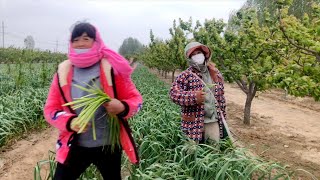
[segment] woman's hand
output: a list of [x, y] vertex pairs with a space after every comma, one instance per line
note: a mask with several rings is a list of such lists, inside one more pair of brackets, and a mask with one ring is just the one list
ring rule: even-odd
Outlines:
[[111, 114], [116, 115], [124, 111], [125, 109], [125, 107], [122, 102], [117, 99], [112, 99], [111, 101], [104, 104], [105, 109], [106, 107], [107, 112]]
[[[70, 123], [71, 128], [70, 126], [71, 130], [72, 130], [78, 133], [78, 132], [80, 129], [79, 125], [76, 124], [76, 122], [78, 119], [78, 117], [75, 117], [77, 118], [73, 118], [71, 121], [71, 125]], [[90, 124], [88, 123], [87, 125], [81, 133], [83, 133], [87, 131], [88, 127]]]
[[201, 90], [202, 91], [198, 91], [194, 92], [196, 93], [196, 100], [197, 104], [201, 105], [202, 104], [204, 103], [205, 99], [206, 93]]

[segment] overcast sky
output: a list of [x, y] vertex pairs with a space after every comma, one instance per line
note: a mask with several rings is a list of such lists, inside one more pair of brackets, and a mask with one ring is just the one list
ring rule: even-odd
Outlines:
[[[19, 47], [24, 47], [23, 40], [28, 35], [32, 35], [35, 40], [35, 44], [36, 48], [55, 50], [58, 41], [58, 51], [67, 52], [68, 37], [70, 36], [70, 26], [75, 22], [79, 20], [86, 20], [96, 26], [99, 30], [103, 38], [106, 45], [117, 51], [125, 38], [130, 37], [137, 38], [142, 44], [149, 44], [149, 33], [151, 28], [157, 38], [167, 39], [170, 37], [169, 33], [169, 29], [172, 25], [174, 19], [182, 18], [184, 20], [188, 20], [191, 15], [194, 21], [199, 19], [202, 23], [205, 19], [210, 19], [214, 18], [218, 19], [222, 18], [226, 22], [231, 11], [239, 9], [246, 0], [152, 0], [119, 0], [115, 1], [107, 0], [0, 0], [0, 22], [4, 22], [4, 37], [5, 47], [12, 45]], [[1, 27], [0, 45], [2, 48], [2, 29]]]

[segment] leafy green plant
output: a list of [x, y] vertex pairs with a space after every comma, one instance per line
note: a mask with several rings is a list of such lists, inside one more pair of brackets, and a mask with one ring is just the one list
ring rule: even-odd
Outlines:
[[[123, 160], [122, 169], [129, 171], [130, 175], [123, 178], [128, 180], [153, 179], [218, 179], [216, 180], [235, 179], [243, 180], [252, 179], [295, 179], [295, 171], [289, 170], [287, 166], [272, 162], [268, 162], [257, 157], [253, 157], [246, 149], [239, 148], [231, 146], [228, 141], [221, 141], [218, 145], [217, 143], [197, 144], [186, 137], [180, 129], [180, 118], [179, 107], [172, 103], [167, 96], [169, 86], [165, 84], [154, 75], [148, 72], [148, 68], [138, 66], [132, 76], [132, 77], [144, 100], [144, 107], [140, 112], [129, 121], [133, 131], [133, 135], [138, 147], [140, 158], [140, 163], [138, 166], [129, 164], [127, 159]], [[99, 178], [99, 173], [93, 169], [90, 169], [79, 178]], [[315, 179], [313, 175], [305, 172], [306, 176]], [[297, 171], [303, 172], [302, 169]]]
[[[86, 84], [88, 88], [83, 87], [79, 85], [73, 85], [76, 87], [84, 91], [89, 93], [88, 95], [84, 96], [73, 101], [68, 103], [64, 104], [64, 106], [70, 106], [74, 109], [83, 108], [77, 119], [77, 121], [73, 121], [74, 125], [78, 125], [81, 129], [77, 132], [79, 133], [83, 132], [83, 131], [87, 126], [90, 120], [92, 122], [93, 136], [94, 140], [96, 140], [94, 114], [99, 107], [105, 103], [110, 102], [111, 98], [99, 88], [96, 84], [92, 85]], [[110, 139], [111, 143], [111, 150], [114, 150], [115, 146], [120, 146], [120, 126], [119, 121], [116, 115], [109, 114]]]

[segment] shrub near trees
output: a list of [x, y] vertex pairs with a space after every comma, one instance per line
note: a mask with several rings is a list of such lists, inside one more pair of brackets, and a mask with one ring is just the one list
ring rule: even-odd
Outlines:
[[139, 42], [140, 41], [134, 38], [130, 37], [124, 40], [118, 51], [121, 55], [127, 57], [131, 57], [137, 54], [142, 51], [143, 47], [143, 45]]

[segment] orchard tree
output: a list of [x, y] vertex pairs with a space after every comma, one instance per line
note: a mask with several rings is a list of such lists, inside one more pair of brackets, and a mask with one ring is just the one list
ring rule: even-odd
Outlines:
[[151, 29], [150, 32], [150, 43], [148, 47], [139, 57], [148, 67], [152, 68], [156, 68], [162, 72], [166, 76], [168, 72], [172, 72], [172, 81], [174, 81], [174, 74], [177, 69], [185, 69], [187, 66], [187, 62], [184, 53], [184, 48], [187, 42], [186, 33], [181, 29], [180, 25], [176, 25], [176, 19], [173, 22], [173, 27], [168, 30], [171, 36], [171, 39], [165, 41], [160, 39], [156, 38]]
[[[179, 69], [183, 70], [187, 68], [187, 63], [186, 58], [184, 53], [184, 49], [187, 43], [187, 37], [186, 39], [187, 34], [182, 30], [180, 23], [177, 27], [176, 20], [174, 20], [173, 23], [173, 27], [169, 29], [170, 35], [171, 33], [171, 38], [168, 42], [169, 50], [169, 60], [171, 69], [170, 70], [172, 73], [172, 83], [174, 80], [174, 75], [177, 69]], [[181, 19], [178, 20], [181, 22]]]
[[130, 37], [124, 40], [118, 51], [119, 51], [120, 54], [126, 57], [131, 57], [141, 52], [143, 48], [143, 45], [139, 42], [140, 41], [134, 38]]
[[[231, 15], [227, 28], [225, 23], [221, 20], [217, 20], [213, 19], [205, 21], [203, 25], [197, 20], [196, 25], [193, 29], [190, 22], [183, 22], [183, 28], [192, 32], [194, 40], [198, 41], [209, 46], [212, 51], [212, 61], [218, 65], [226, 80], [236, 82], [240, 88], [246, 95], [246, 99], [244, 111], [244, 123], [249, 125], [250, 123], [251, 105], [257, 91], [264, 91], [272, 86], [273, 75], [275, 71], [275, 67], [281, 63], [279, 56], [274, 50], [276, 44], [273, 39], [275, 38], [277, 29], [259, 25], [257, 11], [246, 7]], [[269, 17], [264, 22], [270, 27], [274, 26]]]
[[288, 90], [288, 93], [295, 96], [311, 96], [316, 100], [320, 100], [320, 7], [319, 3], [312, 2], [311, 6], [312, 8], [309, 13], [305, 13], [301, 19], [289, 14], [289, 8], [293, 5], [291, 0], [278, 0], [278, 19], [280, 24], [279, 27], [282, 33], [282, 37], [288, 45], [285, 50], [286, 57], [283, 57], [285, 64], [277, 69], [276, 79], [279, 86]]
[[[229, 22], [234, 23], [236, 28], [226, 31], [224, 35], [225, 43], [224, 52], [219, 59], [224, 71], [224, 76], [225, 76], [235, 81], [241, 89], [246, 95], [246, 99], [244, 113], [244, 124], [250, 125], [250, 115], [252, 102], [258, 90], [259, 91], [263, 91], [272, 87], [273, 83], [273, 78], [276, 68], [282, 63], [280, 57], [274, 49], [279, 45], [273, 40], [277, 38], [277, 29], [272, 27], [274, 24], [268, 17], [262, 25], [259, 24], [257, 13], [255, 9], [245, 8], [236, 13]], [[267, 12], [265, 16], [269, 17]]]
[[143, 52], [139, 57], [144, 64], [151, 68], [156, 68], [164, 73], [169, 71], [171, 66], [169, 60], [170, 60], [169, 57], [170, 53], [169, 52], [169, 48], [167, 42], [164, 41], [155, 37], [151, 29], [150, 32], [150, 36], [151, 42], [147, 48]]

